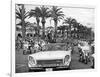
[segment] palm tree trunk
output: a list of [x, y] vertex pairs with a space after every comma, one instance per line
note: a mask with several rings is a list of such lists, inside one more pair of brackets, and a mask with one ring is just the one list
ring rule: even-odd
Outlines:
[[42, 30], [43, 30], [42, 34], [42, 38], [45, 39], [45, 19], [43, 18], [41, 22], [42, 24], [42, 28], [43, 26]]
[[36, 18], [37, 24], [37, 29], [38, 39], [39, 41], [39, 33], [40, 35], [39, 27], [39, 23], [40, 21], [38, 17]]
[[43, 33], [42, 34], [44, 40], [45, 38], [45, 23], [41, 23], [43, 24]]
[[54, 20], [55, 26], [55, 40], [57, 37], [57, 20]]
[[25, 23], [24, 25], [25, 22], [23, 20], [22, 31], [22, 35], [23, 41], [25, 38], [26, 32]]
[[69, 38], [71, 38], [71, 24], [69, 24]]
[[22, 37], [23, 41], [25, 38], [26, 30], [24, 18], [24, 4], [22, 4]]

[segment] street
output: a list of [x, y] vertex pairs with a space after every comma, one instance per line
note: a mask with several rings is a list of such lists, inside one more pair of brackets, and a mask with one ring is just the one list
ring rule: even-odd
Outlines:
[[[24, 54], [20, 51], [21, 52], [17, 52], [16, 55], [16, 73], [20, 73], [29, 72], [28, 70], [27, 63], [28, 62], [27, 59], [27, 55], [22, 55]], [[80, 69], [92, 69], [90, 66], [90, 64], [85, 64], [78, 61], [79, 58], [77, 53], [74, 53], [72, 56], [71, 66], [71, 70]], [[58, 71], [62, 70], [60, 69], [61, 70], [56, 70]], [[63, 70], [65, 70], [64, 68]], [[33, 70], [32, 72], [34, 72]]]

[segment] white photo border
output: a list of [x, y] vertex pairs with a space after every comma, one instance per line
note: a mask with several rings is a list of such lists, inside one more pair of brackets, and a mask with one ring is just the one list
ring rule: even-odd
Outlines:
[[[78, 8], [76, 7], [80, 8], [78, 7], [83, 8], [88, 8], [95, 9], [95, 14], [96, 12], [96, 7], [94, 6], [85, 5], [75, 4], [66, 4], [54, 3], [50, 3], [50, 4], [47, 2], [42, 2], [43, 1], [41, 0], [42, 1], [38, 3], [36, 1], [36, 3], [32, 0], [12, 0], [11, 6], [12, 4], [11, 11], [12, 16], [11, 19], [11, 26], [12, 24], [11, 29], [11, 76], [14, 77], [31, 77], [35, 76], [39, 77], [40, 76], [44, 76], [44, 77], [48, 76], [48, 74], [52, 76], [52, 75], [55, 76], [57, 75], [57, 72], [59, 77], [65, 74], [65, 73], [69, 74], [67, 73], [72, 74], [74, 74], [78, 72], [79, 74], [80, 72], [83, 73], [81, 72], [87, 73], [88, 71], [88, 73], [96, 71], [95, 72], [97, 71], [97, 64], [96, 63], [97, 63], [96, 59], [97, 61], [97, 56], [95, 56], [95, 65], [95, 69], [91, 70], [93, 69], [88, 70], [90, 69], [84, 69], [78, 70], [74, 71], [76, 70], [66, 71], [61, 71], [53, 72], [55, 71], [51, 72], [43, 72], [39, 73], [41, 72], [36, 73], [30, 72], [32, 73], [15, 73], [15, 22], [16, 24], [15, 19], [15, 4], [26, 4], [41, 5], [50, 5], [50, 6], [54, 5], [59, 6], [59, 5], [63, 7], [73, 7]], [[95, 18], [95, 22], [94, 20], [96, 26], [96, 16]], [[95, 55], [98, 53], [96, 51]]]

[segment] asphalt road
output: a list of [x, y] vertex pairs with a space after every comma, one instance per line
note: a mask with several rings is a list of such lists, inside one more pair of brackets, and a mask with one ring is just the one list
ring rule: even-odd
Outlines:
[[[27, 59], [27, 55], [24, 55], [23, 56], [22, 51], [20, 51], [16, 53], [16, 64], [15, 62], [16, 66], [16, 73], [20, 73], [29, 72], [28, 70], [27, 63], [28, 62]], [[86, 64], [82, 63], [78, 61], [79, 57], [77, 53], [74, 53], [72, 56], [71, 66], [71, 70], [82, 69], [93, 69], [90, 67], [90, 63]], [[63, 70], [65, 70], [64, 68]], [[59, 70], [58, 69], [58, 71], [59, 71]]]

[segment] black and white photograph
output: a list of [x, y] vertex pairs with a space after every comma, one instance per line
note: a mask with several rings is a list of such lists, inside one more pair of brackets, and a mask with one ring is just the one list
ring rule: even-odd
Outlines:
[[40, 72], [59, 71], [64, 71], [90, 69], [95, 69], [95, 56], [94, 58], [95, 52], [95, 21], [94, 8], [86, 7], [77, 7], [65, 6], [45, 5], [24, 4], [17, 4], [19, 3], [15, 4], [15, 49], [15, 73], [27, 73], [32, 72], [30, 73]]

